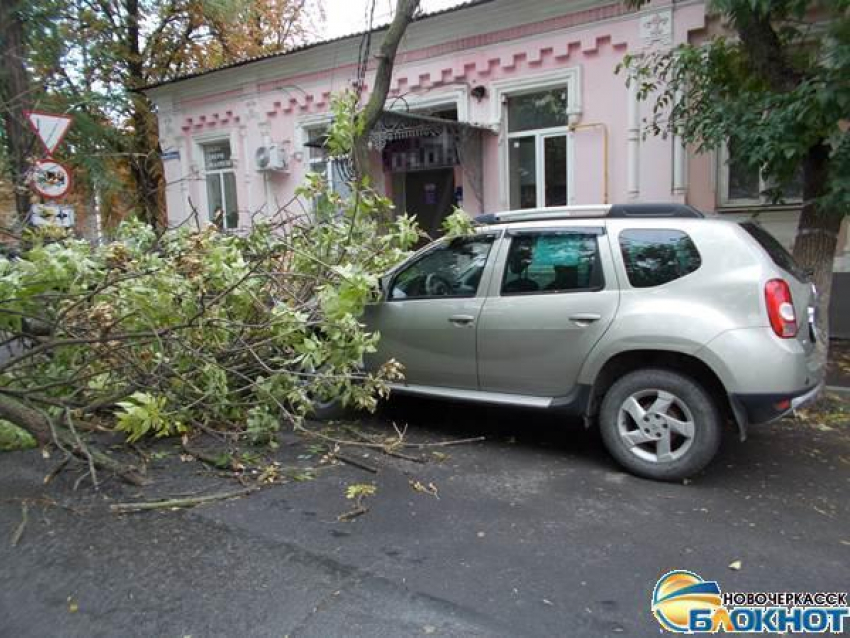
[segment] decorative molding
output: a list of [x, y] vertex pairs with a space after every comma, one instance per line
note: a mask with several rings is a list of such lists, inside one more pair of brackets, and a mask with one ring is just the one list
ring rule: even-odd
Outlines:
[[666, 47], [672, 45], [673, 37], [673, 14], [671, 8], [664, 9], [645, 14], [640, 16], [640, 32], [641, 44], [645, 48], [656, 46]]

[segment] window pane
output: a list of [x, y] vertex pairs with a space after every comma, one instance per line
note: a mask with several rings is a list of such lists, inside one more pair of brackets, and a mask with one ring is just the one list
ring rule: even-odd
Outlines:
[[537, 208], [536, 140], [534, 136], [509, 139], [509, 168], [510, 190], [510, 204], [512, 209]]
[[231, 172], [227, 172], [222, 174], [224, 189], [226, 217], [226, 228], [238, 228], [238, 210], [236, 192], [235, 174]]
[[729, 174], [727, 200], [758, 200], [760, 196], [760, 178], [759, 171], [748, 168], [742, 160], [741, 155], [738, 151], [734, 142], [730, 141], [728, 145], [728, 173]]
[[659, 286], [690, 274], [701, 266], [701, 257], [690, 237], [680, 230], [625, 230], [620, 235], [620, 244], [625, 265], [630, 284], [636, 288]]
[[233, 164], [231, 156], [231, 151], [229, 142], [226, 141], [209, 144], [205, 144], [203, 147], [205, 169], [208, 171], [215, 170], [219, 170], [232, 168]]
[[207, 196], [208, 206], [208, 219], [220, 227], [223, 227], [224, 219], [224, 213], [220, 174], [213, 174], [206, 177]]
[[545, 187], [545, 206], [565, 206], [567, 202], [567, 136], [548, 137], [544, 138]]
[[393, 283], [390, 299], [408, 299], [438, 297], [472, 297], [476, 294], [493, 241], [493, 236], [471, 238], [460, 238], [441, 245], [398, 274]]
[[513, 96], [508, 99], [508, 123], [510, 132], [514, 132], [547, 128], [567, 126], [567, 91], [565, 87], [531, 94]]
[[502, 294], [510, 294], [599, 290], [603, 288], [603, 280], [596, 233], [570, 232], [557, 232], [515, 236], [512, 240], [503, 280]]
[[325, 160], [327, 153], [325, 146], [328, 137], [325, 128], [314, 128], [307, 131], [308, 140], [307, 145], [309, 153], [308, 154], [310, 160]]

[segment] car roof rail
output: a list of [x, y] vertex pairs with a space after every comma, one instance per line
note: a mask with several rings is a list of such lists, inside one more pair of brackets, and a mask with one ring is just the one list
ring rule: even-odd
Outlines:
[[705, 218], [702, 212], [688, 205], [673, 203], [641, 203], [639, 204], [587, 205], [515, 210], [480, 215], [474, 218], [475, 223], [485, 225], [525, 221], [557, 220], [564, 219], [617, 218]]

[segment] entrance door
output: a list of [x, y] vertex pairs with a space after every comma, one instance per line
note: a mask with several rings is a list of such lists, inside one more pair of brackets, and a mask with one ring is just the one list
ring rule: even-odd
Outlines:
[[405, 194], [407, 213], [416, 217], [423, 230], [433, 237], [439, 235], [442, 222], [452, 211], [454, 192], [455, 188], [453, 167], [443, 169], [409, 172], [405, 176]]

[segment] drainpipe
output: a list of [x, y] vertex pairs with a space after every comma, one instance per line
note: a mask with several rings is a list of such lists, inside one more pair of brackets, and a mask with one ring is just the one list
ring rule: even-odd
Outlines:
[[632, 200], [638, 199], [640, 192], [640, 108], [638, 98], [638, 81], [632, 77], [629, 84], [628, 107], [627, 156], [627, 190], [628, 198]]
[[609, 204], [609, 161], [608, 157], [609, 153], [609, 136], [607, 124], [601, 123], [574, 124], [569, 126], [569, 131], [573, 133], [584, 130], [590, 130], [601, 129], [603, 134], [603, 204]]

